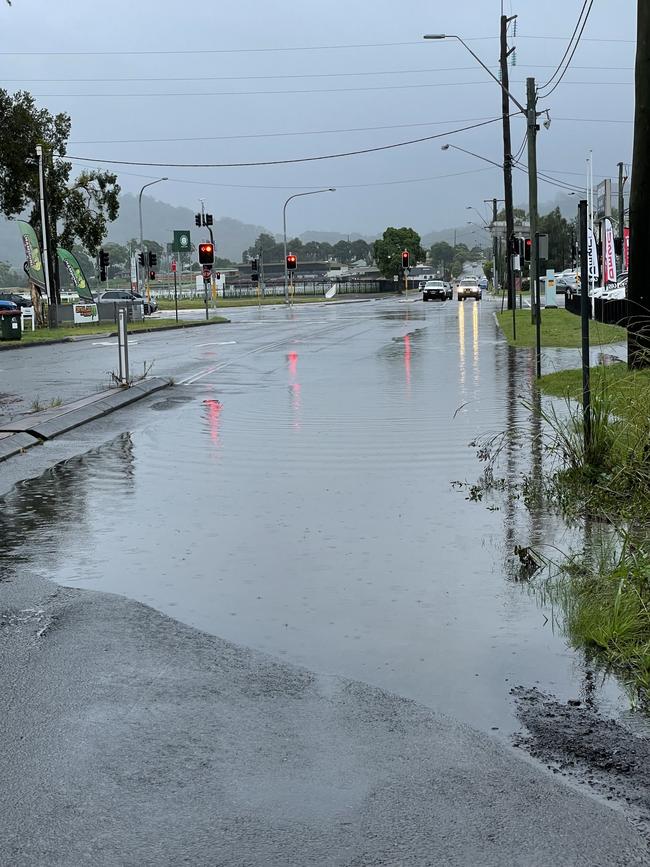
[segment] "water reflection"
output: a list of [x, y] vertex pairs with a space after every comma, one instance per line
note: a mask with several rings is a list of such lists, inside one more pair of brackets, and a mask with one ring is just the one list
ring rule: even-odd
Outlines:
[[409, 333], [403, 337], [404, 343], [404, 364], [407, 394], [410, 394], [411, 378], [411, 337]]
[[291, 398], [291, 405], [293, 421], [292, 424], [294, 430], [299, 431], [301, 428], [301, 385], [298, 379], [298, 352], [292, 351], [287, 354], [287, 358], [289, 378], [289, 391]]
[[220, 442], [220, 417], [222, 409], [222, 404], [218, 399], [212, 398], [208, 398], [203, 401], [209, 430], [210, 437], [215, 447], [219, 448]]
[[465, 386], [466, 365], [465, 356], [465, 304], [459, 301], [458, 306], [458, 320], [459, 342], [459, 363], [460, 383], [463, 397], [465, 394], [464, 388]]

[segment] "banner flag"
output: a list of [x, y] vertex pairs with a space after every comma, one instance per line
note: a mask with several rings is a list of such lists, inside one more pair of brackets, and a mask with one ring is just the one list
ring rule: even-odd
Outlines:
[[629, 267], [630, 238], [630, 231], [629, 227], [625, 227], [623, 231], [624, 233], [623, 244], [624, 270], [628, 271]]
[[92, 302], [94, 301], [93, 293], [89, 286], [80, 264], [76, 257], [69, 251], [59, 247], [57, 253], [60, 262], [64, 264], [75, 288], [81, 299]]
[[596, 241], [594, 233], [592, 229], [588, 227], [587, 235], [588, 267], [589, 279], [590, 284], [597, 284], [599, 280], [599, 273], [598, 254]]
[[130, 269], [131, 291], [138, 291], [138, 267], [136, 257], [133, 253], [130, 260]]
[[16, 222], [22, 237], [26, 260], [27, 268], [27, 273], [30, 281], [36, 285], [40, 289], [45, 290], [45, 278], [42, 258], [38, 240], [35, 232], [32, 226], [25, 221], [17, 220]]
[[610, 219], [606, 218], [604, 222], [603, 269], [603, 286], [612, 283], [616, 283], [617, 278], [614, 234], [612, 224]]

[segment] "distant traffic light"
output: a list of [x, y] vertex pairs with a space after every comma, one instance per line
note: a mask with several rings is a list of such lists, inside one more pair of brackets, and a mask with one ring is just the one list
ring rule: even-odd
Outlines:
[[525, 261], [531, 261], [532, 245], [532, 238], [526, 238], [524, 242], [525, 246]]
[[156, 267], [157, 263], [157, 254], [149, 250], [148, 255], [148, 264], [150, 269]]
[[286, 258], [286, 267], [288, 271], [296, 270], [297, 266], [297, 258], [295, 254], [289, 253]]
[[258, 259], [252, 259], [250, 265], [251, 263], [251, 283], [257, 283], [259, 279], [259, 266]]
[[156, 276], [156, 274], [155, 270], [149, 270], [149, 278], [151, 281], [155, 280]]
[[195, 214], [195, 224], [197, 227], [201, 227], [202, 223], [202, 216], [200, 213], [196, 213], [198, 214]]
[[107, 278], [107, 274], [106, 270], [109, 264], [109, 254], [104, 250], [100, 248], [98, 259], [99, 259], [100, 275], [100, 281], [105, 282]]
[[144, 267], [145, 263], [145, 256], [144, 252], [140, 252], [138, 255], [138, 262], [141, 267]]
[[198, 246], [199, 263], [205, 265], [212, 265], [214, 262], [214, 247], [212, 243], [203, 243]]
[[410, 255], [408, 250], [404, 250], [401, 255], [402, 255], [402, 268], [407, 270], [410, 266]]
[[213, 224], [213, 215], [211, 214], [206, 214], [205, 217], [205, 226], [212, 226]]

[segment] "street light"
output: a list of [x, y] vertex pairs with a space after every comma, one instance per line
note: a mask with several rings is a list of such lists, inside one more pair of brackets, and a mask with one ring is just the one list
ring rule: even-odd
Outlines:
[[502, 164], [496, 162], [492, 160], [470, 151], [453, 144], [448, 143], [441, 145], [441, 150], [445, 151], [451, 148], [457, 150], [481, 160], [489, 163], [499, 168], [503, 168]]
[[499, 79], [471, 48], [467, 44], [462, 38], [457, 35], [449, 34], [427, 34], [422, 37], [426, 40], [439, 40], [454, 39], [461, 43], [465, 48], [479, 64], [499, 86], [506, 94], [509, 98], [526, 117], [527, 111], [520, 102], [516, 99]]
[[[143, 253], [143, 229], [142, 206], [142, 197], [144, 190], [148, 187], [163, 181], [167, 181], [169, 177], [163, 177], [145, 184], [142, 188], [139, 193], [138, 205], [139, 209], [139, 218], [140, 240], [140, 249]], [[141, 294], [144, 287], [144, 281], [142, 281], [142, 287], [138, 287], [141, 289]], [[143, 277], [145, 275], [140, 273], [139, 277]]]
[[291, 195], [286, 200], [283, 207], [283, 237], [284, 259], [284, 275], [285, 301], [287, 304], [289, 300], [288, 289], [287, 253], [286, 209], [288, 204], [292, 199], [299, 197], [316, 194], [336, 191], [336, 188], [325, 188]]
[[475, 207], [471, 206], [466, 206], [466, 210], [472, 210], [477, 214], [479, 218], [482, 222], [484, 227], [487, 227], [488, 223], [487, 222], [483, 216]]

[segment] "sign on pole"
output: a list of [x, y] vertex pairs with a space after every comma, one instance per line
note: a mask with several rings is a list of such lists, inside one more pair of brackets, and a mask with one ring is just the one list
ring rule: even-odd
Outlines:
[[172, 252], [181, 253], [187, 253], [191, 252], [191, 239], [189, 230], [174, 230], [173, 237]]

